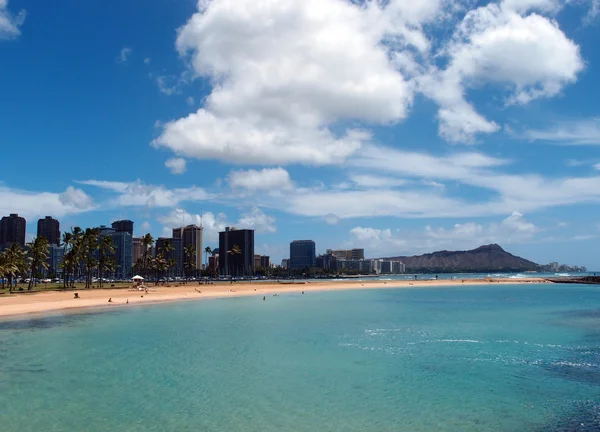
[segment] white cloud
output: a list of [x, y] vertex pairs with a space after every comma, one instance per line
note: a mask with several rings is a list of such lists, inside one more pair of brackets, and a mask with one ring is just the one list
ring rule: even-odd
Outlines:
[[260, 190], [284, 190], [293, 188], [293, 183], [288, 172], [282, 168], [266, 168], [261, 170], [235, 170], [230, 173], [227, 179], [232, 188], [242, 188], [255, 191]]
[[[314, 187], [295, 187], [292, 193], [283, 194], [276, 190], [265, 193], [245, 195], [246, 202], [302, 216], [325, 218], [331, 213], [341, 219], [388, 216], [402, 218], [449, 217], [476, 217], [506, 214], [517, 208], [526, 212], [533, 212], [541, 209], [572, 204], [600, 202], [600, 176], [552, 178], [529, 174], [503, 174], [500, 170], [509, 162], [480, 153], [464, 152], [442, 156], [377, 147], [372, 148], [349, 160], [355, 182], [335, 183], [330, 186], [318, 184]], [[486, 195], [485, 199], [467, 199], [461, 191], [461, 186], [477, 188]], [[453, 182], [454, 188], [445, 188], [443, 183]], [[225, 201], [241, 197], [222, 197]], [[377, 172], [382, 174], [374, 176], [369, 172]], [[399, 184], [400, 178], [405, 183]]]
[[500, 3], [504, 9], [511, 10], [520, 13], [528, 12], [533, 10], [536, 11], [548, 13], [554, 13], [559, 11], [563, 6], [563, 2], [560, 0], [504, 0]]
[[151, 229], [152, 228], [150, 223], [148, 221], [144, 221], [141, 225], [140, 227], [143, 232], [149, 232]]
[[66, 191], [59, 195], [59, 201], [65, 206], [74, 208], [82, 210], [90, 209], [93, 205], [93, 201], [91, 197], [86, 194], [83, 190], [72, 187], [74, 186], [69, 186]]
[[242, 215], [239, 220], [237, 226], [241, 228], [254, 229], [258, 233], [275, 233], [276, 231], [275, 218], [266, 214], [260, 209], [257, 207], [253, 207], [250, 211], [243, 214]]
[[146, 65], [150, 64], [151, 61], [152, 60], [148, 57], [144, 59], [144, 64], [146, 64]]
[[385, 187], [385, 188], [401, 186], [407, 184], [407, 180], [395, 178], [368, 174], [354, 174], [350, 176], [350, 180], [356, 185], [360, 187], [374, 188]]
[[193, 106], [195, 103], [195, 101], [193, 97], [189, 96], [190, 97], [186, 98], [186, 101], [189, 106]]
[[584, 119], [580, 120], [559, 122], [553, 126], [545, 130], [528, 129], [521, 134], [517, 134], [517, 136], [534, 141], [548, 141], [564, 145], [600, 145], [600, 118], [592, 118], [590, 119]]
[[184, 188], [169, 189], [164, 186], [150, 185], [144, 183], [140, 180], [133, 182], [122, 182], [89, 180], [77, 182], [80, 184], [93, 186], [112, 191], [118, 194], [117, 198], [114, 200], [114, 204], [120, 206], [172, 207], [176, 207], [179, 203], [188, 201], [193, 202], [207, 200], [213, 197], [203, 189], [195, 186]]
[[325, 215], [324, 221], [325, 219], [326, 224], [331, 225], [335, 225], [339, 224], [340, 220], [340, 218], [336, 215], [332, 213]]
[[596, 19], [600, 13], [600, 0], [591, 0], [590, 5], [588, 12], [584, 18], [583, 23], [586, 25], [591, 25]]
[[0, 214], [4, 214], [17, 213], [26, 217], [37, 217], [49, 214], [58, 217], [70, 214], [74, 214], [92, 210], [94, 206], [92, 199], [79, 189], [74, 188], [70, 186], [62, 193], [26, 191], [0, 186]]
[[548, 13], [560, 6], [558, 2], [539, 0], [511, 1], [500, 4], [491, 3], [468, 12], [457, 28], [451, 41], [441, 51], [448, 59], [448, 67], [441, 71], [433, 68], [424, 76], [418, 79], [420, 88], [424, 93], [439, 103], [440, 134], [448, 140], [458, 142], [472, 142], [477, 133], [493, 133], [499, 129], [497, 124], [484, 118], [465, 100], [465, 89], [490, 83], [506, 86], [511, 90], [506, 103], [513, 104], [525, 104], [534, 99], [555, 96], [568, 84], [575, 82], [584, 65], [578, 46], [563, 33], [555, 21], [535, 13], [520, 15], [532, 9]]
[[[575, 82], [584, 65], [578, 46], [566, 36], [552, 17], [569, 2], [558, 0], [503, 0], [478, 7], [471, 1], [459, 3], [446, 0], [405, 1], [285, 0], [213, 0], [198, 2], [198, 10], [178, 32], [176, 47], [190, 66], [190, 74], [211, 80], [212, 91], [201, 108], [185, 117], [164, 123], [162, 134], [151, 143], [155, 147], [165, 147], [182, 156], [241, 164], [280, 165], [298, 163], [312, 165], [340, 164], [372, 141], [369, 127], [375, 124], [390, 125], [406, 119], [415, 92], [422, 93], [439, 104], [439, 135], [452, 142], [474, 143], [478, 134], [490, 134], [499, 130], [499, 125], [478, 112], [467, 96], [471, 89], [494, 85], [504, 93], [506, 104], [525, 104], [534, 99], [555, 96], [568, 84]], [[177, 77], [157, 77], [158, 86], [168, 95], [178, 91]]]
[[[412, 100], [412, 91], [400, 73], [393, 67], [382, 41], [385, 35], [392, 35], [406, 42], [411, 34], [416, 42], [420, 19], [428, 18], [438, 2], [428, 2], [434, 5], [409, 17], [398, 1], [390, 2], [390, 10], [385, 12], [375, 3], [363, 6], [340, 0], [308, 0], [301, 2], [286, 0], [281, 2], [244, 0], [216, 0], [199, 4], [199, 10], [178, 33], [177, 46], [181, 54], [190, 53], [194, 73], [214, 80], [213, 90], [204, 107], [186, 117], [166, 124], [163, 133], [154, 143], [190, 157], [219, 159], [237, 163], [283, 164], [296, 162], [319, 165], [341, 162], [370, 138], [370, 134], [351, 130], [334, 133], [328, 127], [333, 122], [352, 119], [385, 124], [403, 119]], [[391, 27], [390, 15], [392, 6], [396, 7], [398, 16], [414, 21], [411, 32], [405, 25], [406, 32]]]
[[203, 213], [202, 215], [196, 214], [191, 214], [184, 210], [179, 208], [173, 210], [167, 214], [161, 216], [157, 218], [158, 222], [164, 225], [163, 232], [169, 238], [172, 234], [172, 228], [176, 228], [185, 225], [193, 224], [199, 226], [203, 226], [203, 242], [205, 243], [218, 241], [218, 233], [224, 230], [227, 225], [226, 217], [223, 213], [215, 214], [211, 212]]
[[128, 60], [132, 52], [132, 49], [128, 47], [125, 47], [121, 49], [121, 50], [117, 60], [121, 63], [126, 63]]
[[535, 241], [535, 234], [540, 233], [541, 229], [525, 219], [521, 213], [514, 212], [509, 216], [499, 222], [493, 222], [486, 225], [473, 222], [456, 224], [449, 229], [426, 226], [423, 231], [415, 231], [405, 232], [401, 230], [382, 229], [363, 227], [356, 227], [350, 230], [351, 238], [347, 245], [366, 248], [369, 254], [373, 256], [408, 255], [434, 251], [442, 249], [456, 250], [471, 249], [488, 243], [511, 244], [520, 244]]
[[182, 158], [170, 158], [165, 162], [165, 166], [170, 170], [172, 174], [182, 174], [186, 172], [187, 166], [186, 160]]
[[203, 238], [205, 243], [218, 241], [218, 233], [224, 231], [226, 226], [235, 226], [242, 228], [255, 229], [257, 233], [271, 233], [276, 232], [275, 219], [268, 215], [258, 208], [252, 208], [247, 212], [242, 214], [237, 223], [229, 223], [225, 214], [221, 213], [215, 214], [211, 212], [201, 214], [191, 214], [182, 209], [176, 209], [167, 214], [161, 216], [157, 218], [158, 222], [164, 225], [163, 231], [167, 236], [171, 236], [172, 228], [181, 226], [183, 222], [184, 225], [194, 224], [203, 227]]
[[23, 24], [26, 16], [26, 10], [21, 10], [15, 17], [8, 9], [8, 0], [0, 0], [0, 40], [5, 39], [10, 39], [18, 37], [21, 33], [20, 28]]
[[181, 83], [178, 81], [177, 77], [171, 75], [169, 76], [157, 76], [155, 79], [156, 84], [161, 92], [169, 96], [180, 92], [180, 87]]

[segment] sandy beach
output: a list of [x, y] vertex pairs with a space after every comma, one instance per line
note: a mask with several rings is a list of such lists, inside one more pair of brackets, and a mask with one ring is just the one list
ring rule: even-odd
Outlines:
[[[173, 301], [181, 301], [254, 295], [260, 297], [279, 294], [337, 290], [364, 289], [445, 287], [473, 285], [541, 283], [545, 283], [545, 280], [536, 278], [513, 279], [458, 280], [396, 281], [323, 281], [313, 280], [302, 283], [251, 282], [237, 283], [216, 283], [211, 285], [191, 284], [168, 286], [148, 286], [149, 292], [140, 291], [136, 288], [51, 291], [5, 295], [0, 296], [0, 317], [36, 314], [42, 314], [70, 311], [81, 311], [92, 308], [111, 307], [122, 307]], [[74, 298], [74, 292], [78, 293], [80, 298]], [[109, 297], [112, 301], [108, 302]]]

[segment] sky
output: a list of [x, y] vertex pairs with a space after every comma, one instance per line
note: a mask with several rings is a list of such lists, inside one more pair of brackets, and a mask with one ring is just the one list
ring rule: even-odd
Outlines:
[[439, 250], [464, 250], [491, 243], [538, 263], [558, 262], [600, 270], [600, 105], [600, 0], [502, 0], [489, 2], [436, 0], [156, 0], [52, 1], [0, 0], [0, 214], [18, 213], [28, 219], [28, 238], [35, 236], [37, 218], [49, 215], [60, 219], [62, 229], [108, 225], [119, 218], [135, 220], [135, 235], [167, 236], [173, 227], [195, 223], [204, 225], [205, 244], [217, 248], [219, 231], [226, 226], [255, 229], [256, 253], [270, 254], [275, 262], [288, 256], [290, 240], [313, 239], [319, 253], [328, 248], [364, 247], [367, 257], [419, 254]]

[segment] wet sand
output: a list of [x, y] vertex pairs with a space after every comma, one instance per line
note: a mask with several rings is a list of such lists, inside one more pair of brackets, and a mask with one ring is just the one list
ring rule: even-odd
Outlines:
[[[136, 288], [75, 290], [61, 291], [49, 291], [36, 293], [0, 295], [0, 317], [5, 317], [34, 314], [41, 315], [51, 313], [106, 307], [122, 307], [163, 302], [180, 301], [255, 295], [261, 297], [276, 294], [355, 289], [410, 288], [447, 287], [473, 285], [541, 283], [546, 283], [545, 279], [531, 278], [505, 279], [461, 280], [393, 281], [329, 281], [311, 280], [304, 283], [246, 282], [232, 284], [221, 282], [210, 285], [192, 284], [165, 286], [148, 286], [149, 292], [140, 291]], [[74, 298], [74, 292], [79, 293], [79, 299]], [[110, 297], [112, 302], [107, 302]]]

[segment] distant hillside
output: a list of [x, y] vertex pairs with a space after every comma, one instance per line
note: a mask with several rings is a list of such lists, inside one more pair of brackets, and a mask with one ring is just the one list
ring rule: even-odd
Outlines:
[[538, 266], [536, 263], [511, 254], [505, 251], [497, 244], [492, 244], [483, 246], [473, 250], [465, 251], [442, 251], [416, 256], [405, 256], [387, 257], [391, 259], [401, 260], [405, 265], [408, 272], [512, 272], [535, 271]]

